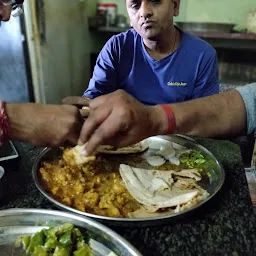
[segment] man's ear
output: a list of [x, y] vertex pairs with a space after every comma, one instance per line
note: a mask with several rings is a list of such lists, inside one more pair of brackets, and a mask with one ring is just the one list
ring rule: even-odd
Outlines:
[[179, 15], [180, 4], [180, 0], [172, 0], [172, 1], [174, 5], [174, 14], [172, 15], [177, 16]]

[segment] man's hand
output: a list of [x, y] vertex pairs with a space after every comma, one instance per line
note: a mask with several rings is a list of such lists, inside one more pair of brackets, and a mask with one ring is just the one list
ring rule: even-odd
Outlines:
[[107, 95], [101, 96], [89, 102], [90, 114], [83, 125], [79, 140], [79, 144], [83, 144], [87, 142], [86, 150], [86, 154], [89, 155], [94, 152], [99, 145], [104, 144], [113, 145], [117, 147], [121, 147], [133, 144], [143, 139], [154, 135], [161, 134], [166, 130], [167, 123], [165, 114], [159, 106], [150, 107], [144, 105], [123, 91], [119, 90]]
[[66, 97], [62, 100], [62, 104], [73, 105], [79, 108], [80, 110], [81, 115], [85, 118], [88, 117], [90, 111], [88, 107], [89, 105], [90, 99], [86, 97], [76, 96], [68, 96], [70, 97]]
[[15, 140], [19, 140], [30, 143], [37, 146], [48, 146], [52, 147], [60, 145], [66, 142], [70, 142], [77, 145], [79, 135], [83, 121], [79, 111], [75, 106], [63, 105], [53, 105], [31, 104], [14, 104], [8, 103], [6, 107], [9, 120], [9, 138]]

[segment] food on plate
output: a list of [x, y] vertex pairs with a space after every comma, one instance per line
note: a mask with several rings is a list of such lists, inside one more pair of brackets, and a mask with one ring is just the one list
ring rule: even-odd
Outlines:
[[[113, 146], [107, 145], [102, 145], [98, 148], [96, 153], [109, 154], [131, 154], [144, 152], [148, 147], [148, 142], [145, 138], [145, 140], [130, 146], [119, 148], [114, 148]], [[82, 146], [78, 145], [72, 148], [66, 149], [64, 151], [63, 157], [65, 161], [69, 164], [74, 166], [77, 165], [82, 165], [84, 164], [95, 160], [95, 156], [85, 156], [84, 157], [83, 152], [85, 149], [86, 144]]]
[[120, 148], [114, 148], [113, 146], [105, 145], [101, 145], [97, 150], [98, 153], [111, 154], [128, 154], [141, 153], [148, 149], [149, 145], [148, 140], [146, 139], [142, 141], [133, 145]]
[[61, 225], [49, 228], [50, 229], [43, 229], [33, 235], [29, 236], [25, 236], [18, 239], [17, 243], [18, 247], [21, 244], [23, 248], [27, 255], [32, 256], [93, 256], [92, 252], [88, 244], [89, 240], [88, 235], [84, 236], [79, 229], [74, 227], [74, 225], [66, 223], [66, 224]]
[[127, 189], [132, 196], [145, 208], [151, 212], [155, 212], [160, 209], [164, 209], [172, 207], [176, 207], [175, 212], [179, 211], [185, 208], [189, 205], [193, 205], [203, 200], [208, 196], [208, 192], [201, 188], [196, 182], [201, 179], [201, 175], [196, 169], [176, 171], [172, 170], [166, 171], [152, 170], [137, 168], [122, 164], [120, 167], [120, 173]]
[[160, 156], [150, 156], [146, 158], [147, 162], [152, 166], [158, 167], [156, 166], [161, 166], [166, 162], [164, 158]]
[[[148, 142], [150, 148], [155, 150], [159, 150], [152, 155], [148, 156], [147, 160], [150, 165], [156, 167], [157, 167], [164, 165], [164, 163], [166, 168], [168, 166], [168, 162], [173, 165], [180, 166], [180, 165], [184, 168], [197, 168], [201, 169], [206, 162], [205, 158], [204, 157], [200, 152], [193, 150], [187, 148], [183, 146], [168, 140], [158, 137], [154, 138], [153, 140]], [[165, 161], [160, 161], [160, 160], [159, 156], [165, 159]]]
[[149, 146], [149, 150], [142, 154], [107, 154], [97, 153], [93, 160], [79, 165], [73, 164], [72, 158], [66, 158], [66, 152], [70, 149], [65, 149], [63, 155], [55, 160], [42, 162], [41, 167], [39, 171], [41, 175], [41, 183], [47, 193], [51, 194], [56, 200], [68, 206], [84, 212], [111, 217], [138, 217], [167, 212], [179, 212], [192, 207], [207, 198], [209, 194], [205, 189], [201, 187], [200, 182], [203, 177], [209, 178], [206, 172], [203, 171], [206, 160], [201, 153], [184, 147], [161, 138], [158, 140], [140, 143], [140, 147], [135, 145], [136, 150], [133, 152], [139, 152], [138, 147], [142, 151]]
[[189, 168], [201, 168], [201, 167], [206, 161], [204, 157], [200, 152], [196, 151], [189, 151], [191, 152], [186, 152], [180, 155], [180, 161], [181, 163], [186, 165]]
[[79, 146], [81, 145], [78, 145], [72, 148], [66, 149], [65, 148], [63, 155], [63, 159], [70, 165], [74, 166], [78, 165], [82, 165], [89, 162], [93, 161], [97, 158], [94, 156], [85, 156], [84, 157], [83, 152], [85, 148], [85, 145]]
[[168, 160], [169, 159], [173, 157], [175, 157], [176, 152], [175, 152], [174, 148], [170, 147], [165, 147], [161, 146], [159, 151], [155, 152], [157, 153], [155, 154], [163, 157]]
[[[96, 160], [80, 166], [76, 166], [68, 165], [65, 160], [61, 157], [58, 160], [43, 162], [40, 171], [42, 184], [46, 191], [52, 195], [56, 200], [68, 206], [82, 211], [99, 215], [117, 217], [126, 217], [130, 211], [133, 211], [139, 208], [139, 204], [129, 193], [126, 189], [118, 172], [119, 166], [115, 156], [106, 155], [97, 155]], [[139, 157], [133, 156], [133, 159], [138, 162], [143, 161]], [[126, 156], [122, 160], [129, 163]]]
[[168, 159], [170, 163], [175, 165], [178, 166], [180, 165], [180, 161], [178, 157], [172, 157]]

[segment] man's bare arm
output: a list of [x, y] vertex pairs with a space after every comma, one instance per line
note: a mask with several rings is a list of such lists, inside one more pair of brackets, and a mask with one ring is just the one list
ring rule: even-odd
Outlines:
[[8, 134], [10, 139], [14, 140], [18, 140], [30, 143], [37, 146], [57, 146], [68, 141], [77, 144], [80, 131], [83, 121], [79, 111], [76, 107], [67, 105], [46, 105], [30, 103], [6, 103], [6, 111], [9, 118], [9, 127]]
[[246, 111], [245, 107], [244, 102], [239, 92], [233, 90], [224, 93], [190, 101], [171, 105], [175, 114], [177, 127], [176, 132], [178, 133], [190, 135], [196, 135], [206, 137], [212, 137], [233, 136], [247, 132], [246, 131]]

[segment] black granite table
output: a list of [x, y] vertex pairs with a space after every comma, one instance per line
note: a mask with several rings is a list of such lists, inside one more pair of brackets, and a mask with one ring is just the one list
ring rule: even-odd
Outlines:
[[[208, 255], [230, 255], [234, 256], [241, 255], [256, 255], [256, 217], [254, 214], [249, 195], [247, 183], [238, 146], [228, 141], [223, 141], [198, 139], [199, 142], [213, 152], [223, 165], [226, 172], [226, 180], [223, 188], [218, 195], [200, 210], [195, 212], [192, 216], [160, 226], [142, 228], [112, 227], [117, 232], [124, 237], [146, 256], [156, 255], [164, 255], [168, 256], [175, 255]], [[5, 168], [4, 187], [5, 196], [0, 202], [0, 209], [4, 209], [17, 207], [22, 208], [37, 208], [56, 209], [54, 205], [44, 198], [36, 188], [33, 182], [31, 172], [32, 166], [41, 149], [28, 145], [20, 143], [15, 143], [20, 155], [19, 159], [9, 161], [0, 163]]]

